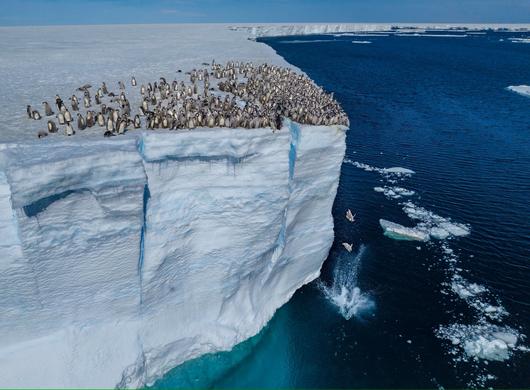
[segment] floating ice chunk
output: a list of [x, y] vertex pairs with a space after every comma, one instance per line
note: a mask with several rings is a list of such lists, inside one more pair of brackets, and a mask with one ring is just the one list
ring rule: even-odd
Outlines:
[[507, 39], [514, 43], [530, 43], [530, 38], [509, 38]]
[[385, 177], [385, 178], [391, 182], [395, 182], [391, 180], [400, 179], [405, 177], [409, 177], [415, 173], [414, 171], [406, 168], [401, 167], [381, 168], [368, 165], [369, 164], [362, 163], [348, 159], [344, 159], [343, 162], [368, 172], [375, 172], [379, 173]]
[[359, 41], [355, 40], [351, 42], [354, 44], [370, 44], [373, 42], [369, 41]]
[[414, 195], [415, 193], [414, 191], [406, 189], [407, 188], [397, 187], [398, 186], [390, 187], [386, 186], [384, 187], [374, 187], [374, 191], [377, 192], [382, 193], [389, 199], [399, 199], [403, 197], [406, 197]]
[[430, 236], [435, 239], [442, 240], [452, 237], [466, 236], [470, 234], [470, 229], [467, 225], [453, 222], [448, 218], [442, 217], [417, 205], [409, 201], [404, 203], [403, 204], [403, 210], [408, 217], [414, 220], [419, 220], [420, 222], [416, 228], [423, 230], [429, 233]]
[[451, 285], [452, 290], [462, 299], [466, 300], [472, 297], [474, 297], [487, 291], [487, 290], [484, 286], [474, 283], [470, 283], [463, 278], [462, 276], [458, 275], [454, 275]]
[[441, 326], [436, 332], [437, 337], [452, 342], [448, 352], [453, 355], [458, 359], [465, 361], [471, 360], [504, 361], [509, 359], [515, 351], [527, 351], [526, 347], [518, 345], [525, 337], [516, 330], [507, 326], [503, 327], [487, 323], [474, 325], [454, 324], [445, 327]]
[[415, 173], [414, 171], [406, 168], [398, 167], [393, 167], [391, 168], [384, 168], [382, 169], [384, 173], [388, 173], [400, 175], [409, 176]]
[[415, 228], [409, 228], [393, 222], [383, 219], [379, 220], [380, 225], [384, 231], [384, 235], [390, 238], [398, 240], [419, 241], [429, 241], [429, 234], [425, 232]]
[[507, 89], [508, 90], [519, 94], [525, 96], [530, 97], [530, 86], [526, 85], [520, 85], [518, 86], [508, 86]]
[[403, 33], [405, 34], [395, 34], [396, 36], [407, 37], [407, 36], [412, 37], [427, 37], [448, 38], [463, 38], [469, 36], [466, 34], [429, 34], [421, 33], [423, 34], [416, 33], [412, 34], [408, 33]]

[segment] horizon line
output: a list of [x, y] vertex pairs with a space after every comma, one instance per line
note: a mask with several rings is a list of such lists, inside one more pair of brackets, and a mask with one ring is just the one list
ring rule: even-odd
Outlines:
[[468, 26], [526, 26], [530, 27], [530, 22], [401, 22], [395, 21], [393, 22], [179, 22], [171, 23], [163, 22], [159, 23], [155, 22], [149, 23], [122, 22], [112, 23], [94, 23], [56, 24], [52, 23], [48, 24], [0, 24], [0, 28], [33, 27], [62, 27], [85, 26], [117, 26], [136, 25], [141, 26], [164, 25], [168, 26], [175, 25], [230, 25], [249, 26], [272, 25], [406, 25], [411, 26], [428, 25], [432, 26], [437, 25]]

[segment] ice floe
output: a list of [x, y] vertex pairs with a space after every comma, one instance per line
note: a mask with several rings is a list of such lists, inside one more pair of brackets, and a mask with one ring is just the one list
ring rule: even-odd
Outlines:
[[388, 179], [395, 178], [401, 178], [408, 177], [412, 176], [415, 172], [409, 169], [401, 167], [381, 168], [368, 165], [369, 164], [362, 163], [348, 159], [344, 159], [344, 163], [346, 163], [363, 170], [369, 172], [374, 172], [379, 173]]
[[414, 228], [409, 228], [404, 226], [384, 219], [380, 219], [379, 222], [384, 232], [384, 235], [390, 238], [398, 240], [417, 241], [429, 241], [429, 234], [421, 230]]
[[415, 191], [409, 190], [405, 188], [396, 186], [392, 187], [385, 186], [383, 187], [374, 187], [374, 191], [376, 192], [383, 193], [385, 197], [389, 198], [390, 199], [399, 199], [403, 197], [407, 197], [411, 196], [415, 194]]
[[429, 234], [432, 238], [442, 240], [453, 237], [458, 237], [470, 235], [470, 227], [464, 224], [453, 222], [448, 218], [442, 217], [422, 207], [416, 205], [410, 201], [401, 204], [403, 205], [403, 210], [408, 217], [414, 220], [418, 220], [420, 221], [416, 227], [416, 229], [422, 230]]
[[485, 360], [490, 361], [504, 361], [509, 359], [515, 351], [528, 351], [527, 347], [520, 344], [526, 337], [517, 330], [508, 326], [500, 326], [487, 323], [469, 325], [461, 324], [454, 324], [447, 326], [440, 326], [436, 332], [437, 336], [450, 342], [449, 353], [454, 356], [455, 361]]
[[519, 85], [517, 86], [508, 86], [507, 89], [508, 90], [519, 94], [525, 96], [530, 97], [530, 86], [526, 85]]
[[514, 43], [530, 43], [530, 38], [509, 38], [507, 39]]
[[354, 44], [370, 44], [373, 42], [369, 41], [357, 41], [355, 40], [351, 42]]

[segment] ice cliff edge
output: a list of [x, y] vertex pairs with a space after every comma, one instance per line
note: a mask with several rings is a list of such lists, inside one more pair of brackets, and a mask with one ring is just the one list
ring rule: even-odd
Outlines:
[[117, 140], [86, 140], [23, 145], [5, 144], [0, 149], [0, 272], [0, 387], [136, 387], [149, 384], [180, 363], [208, 352], [225, 350], [257, 333], [298, 288], [316, 278], [333, 242], [333, 222], [331, 212], [345, 150], [345, 127], [336, 126], [302, 126], [286, 120], [283, 130], [273, 134], [270, 129], [202, 129], [189, 132], [149, 133]]

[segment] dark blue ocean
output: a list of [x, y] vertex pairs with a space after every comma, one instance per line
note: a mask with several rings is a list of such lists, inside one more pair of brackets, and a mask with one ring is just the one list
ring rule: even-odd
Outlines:
[[[347, 134], [347, 149], [334, 210], [336, 240], [322, 270], [321, 278], [299, 290], [259, 335], [228, 352], [205, 356], [176, 368], [154, 385], [159, 388], [191, 387], [246, 388], [343, 388], [530, 387], [530, 179], [530, 98], [507, 90], [507, 86], [530, 85], [530, 45], [510, 40], [526, 34], [503, 32], [487, 32], [459, 37], [385, 35], [371, 36], [325, 36], [268, 38], [261, 40], [335, 96], [349, 115], [351, 127]], [[401, 240], [383, 234], [380, 218], [404, 226], [430, 237], [426, 242]], [[356, 214], [355, 223], [348, 222], [343, 215], [349, 207]], [[354, 243], [352, 254], [343, 249], [342, 242]], [[442, 35], [463, 34], [456, 32], [436, 32]]]

